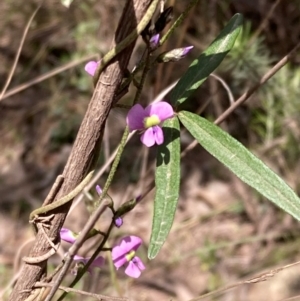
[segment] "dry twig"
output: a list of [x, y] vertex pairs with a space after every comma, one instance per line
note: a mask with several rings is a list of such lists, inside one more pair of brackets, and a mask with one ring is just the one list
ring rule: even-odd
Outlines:
[[4, 95], [10, 83], [17, 66], [20, 55], [26, 38], [28, 32], [31, 24], [35, 16], [40, 8], [41, 8], [43, 1], [41, 1], [31, 16], [24, 30], [16, 56], [12, 67], [7, 79], [0, 96], [0, 102], [3, 98], [3, 94]]

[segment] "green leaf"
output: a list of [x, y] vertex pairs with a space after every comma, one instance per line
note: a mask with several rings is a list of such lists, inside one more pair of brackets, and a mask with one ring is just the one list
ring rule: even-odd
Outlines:
[[154, 204], [154, 212], [151, 237], [148, 252], [148, 258], [151, 259], [155, 258], [165, 241], [172, 226], [179, 196], [180, 176], [180, 133], [179, 122], [177, 118], [173, 118], [164, 122], [163, 130], [164, 132], [164, 143], [158, 147], [156, 167], [155, 180], [156, 192]]
[[178, 115], [181, 122], [198, 142], [211, 154], [227, 167], [243, 181], [255, 189], [282, 209], [300, 221], [300, 199], [290, 187], [274, 172], [239, 142], [227, 133], [217, 126], [203, 118], [190, 112], [182, 111]]
[[185, 101], [207, 78], [219, 65], [227, 54], [232, 48], [237, 37], [241, 29], [243, 18], [241, 14], [234, 15], [226, 26], [217, 37], [205, 51], [195, 60], [192, 63], [185, 74], [181, 78], [177, 84], [172, 91], [170, 97], [171, 103], [177, 106]]

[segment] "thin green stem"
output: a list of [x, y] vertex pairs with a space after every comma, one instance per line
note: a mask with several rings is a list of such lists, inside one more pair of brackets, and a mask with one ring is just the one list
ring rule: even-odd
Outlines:
[[186, 18], [191, 9], [200, 1], [198, 0], [191, 0], [186, 9], [180, 15], [172, 25], [165, 35], [160, 39], [160, 46], [167, 40], [177, 27], [179, 27]]
[[113, 163], [103, 190], [102, 194], [105, 196], [110, 186], [116, 171], [120, 161], [121, 157], [122, 154], [129, 134], [129, 130], [128, 126], [126, 126], [120, 143], [118, 149], [116, 156]]
[[135, 96], [133, 103], [134, 106], [138, 101], [141, 95], [142, 90], [145, 83], [146, 78], [148, 73], [150, 69], [150, 51], [148, 47], [145, 60], [145, 63], [141, 79], [136, 93]]

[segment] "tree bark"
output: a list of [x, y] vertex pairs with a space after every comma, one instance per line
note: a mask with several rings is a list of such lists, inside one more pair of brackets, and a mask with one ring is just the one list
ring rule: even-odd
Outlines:
[[[100, 77], [79, 130], [70, 155], [63, 172], [64, 181], [55, 199], [57, 199], [67, 194], [78, 185], [93, 166], [99, 153], [106, 120], [111, 109], [119, 87], [126, 69], [135, 44], [134, 42], [112, 60], [111, 64], [101, 73]], [[114, 38], [113, 47], [134, 30], [147, 10], [151, 0], [127, 0]], [[25, 300], [29, 295], [32, 288], [37, 281], [41, 281], [46, 272], [47, 261], [36, 264], [24, 264], [17, 283], [14, 288], [9, 299], [11, 301], [18, 301]], [[59, 242], [59, 233], [71, 205], [71, 202], [53, 211], [55, 215], [51, 222], [49, 230], [46, 229], [47, 236], [55, 242]], [[51, 248], [44, 235], [39, 230], [34, 244], [30, 251], [29, 256], [36, 257], [47, 253]]]

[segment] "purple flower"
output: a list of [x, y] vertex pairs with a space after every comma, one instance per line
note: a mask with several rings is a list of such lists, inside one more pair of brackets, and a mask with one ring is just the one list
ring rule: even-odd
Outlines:
[[100, 186], [98, 185], [96, 185], [96, 190], [99, 196], [102, 194], [102, 190]]
[[[98, 256], [91, 264], [88, 269], [88, 271], [91, 275], [92, 273], [94, 268], [99, 267], [97, 268], [101, 268], [103, 265], [105, 260], [102, 256]], [[85, 265], [88, 262], [90, 258], [85, 258], [81, 256], [77, 255], [75, 255], [73, 259], [75, 262], [82, 263]]]
[[119, 228], [123, 225], [123, 221], [122, 217], [118, 217], [114, 219], [114, 223], [117, 228]]
[[85, 70], [89, 75], [94, 76], [96, 70], [100, 63], [100, 61], [96, 62], [97, 61], [89, 61], [85, 66]]
[[78, 236], [77, 234], [66, 228], [61, 228], [60, 233], [60, 237], [62, 240], [72, 244], [74, 243]]
[[139, 104], [134, 105], [129, 111], [126, 120], [130, 131], [137, 130], [145, 130], [141, 137], [141, 141], [145, 146], [150, 147], [155, 144], [161, 145], [164, 141], [163, 131], [159, 125], [167, 119], [173, 117], [174, 113], [172, 106], [166, 102], [161, 101], [157, 103], [148, 105], [145, 109]]
[[152, 36], [150, 40], [149, 41], [150, 48], [153, 50], [154, 49], [157, 47], [160, 39], [160, 34], [155, 34], [157, 35]]
[[125, 236], [121, 241], [119, 245], [113, 247], [112, 252], [112, 259], [115, 266], [117, 270], [128, 262], [128, 265], [125, 270], [125, 272], [129, 277], [137, 278], [141, 275], [141, 271], [145, 269], [144, 265], [139, 257], [135, 256], [135, 251], [138, 249], [142, 242], [141, 238], [134, 236]]

